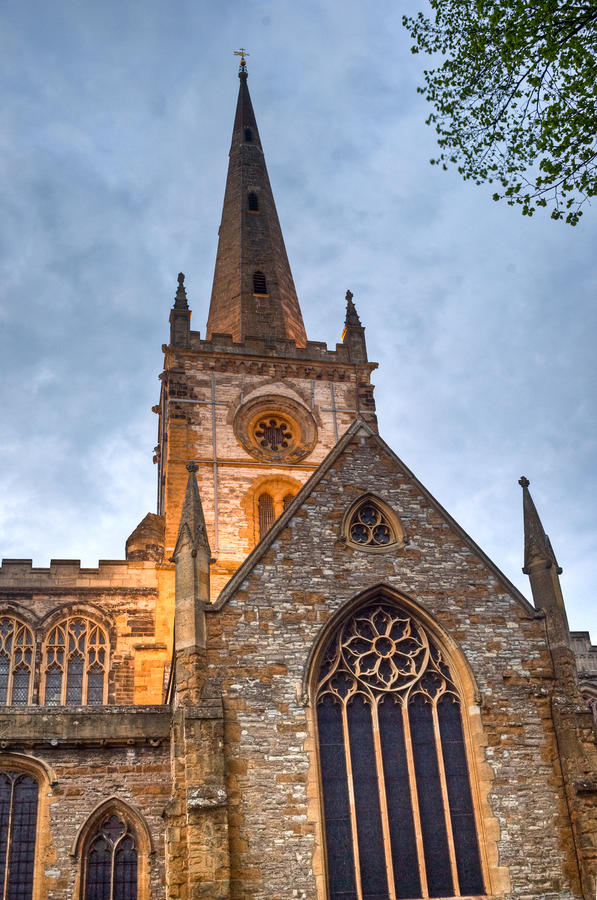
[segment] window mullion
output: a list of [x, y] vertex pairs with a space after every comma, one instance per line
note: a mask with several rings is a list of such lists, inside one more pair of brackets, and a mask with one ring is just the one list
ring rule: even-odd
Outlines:
[[86, 623], [85, 641], [84, 664], [82, 676], [81, 693], [81, 701], [82, 705], [87, 705], [87, 684], [89, 669], [89, 659], [90, 627], [88, 620]]
[[417, 853], [421, 886], [421, 894], [423, 898], [429, 898], [425, 861], [423, 840], [416, 781], [410, 725], [407, 703], [402, 703], [402, 714], [406, 755], [413, 814]]
[[389, 895], [390, 900], [396, 900], [395, 881], [393, 867], [389, 821], [382, 752], [380, 736], [378, 710], [378, 699], [374, 698], [371, 704], [371, 709], [376, 767], [384, 843], [384, 849]]
[[342, 702], [342, 722], [346, 767], [348, 786], [351, 827], [352, 834], [357, 900], [362, 900], [362, 891], [357, 827], [356, 808], [354, 792], [352, 765], [349, 737], [349, 731], [346, 707], [346, 703]]
[[12, 843], [11, 839], [13, 812], [13, 807], [15, 784], [15, 779], [11, 777], [11, 788], [9, 804], [9, 811], [7, 829], [7, 836], [5, 856], [5, 865], [3, 891], [3, 900], [6, 900], [8, 892], [8, 883], [10, 867], [10, 854]]
[[454, 893], [455, 896], [460, 896], [460, 891], [455, 850], [454, 839], [452, 827], [443, 754], [437, 709], [437, 700], [432, 705], [432, 716], [440, 781], [447, 838]]

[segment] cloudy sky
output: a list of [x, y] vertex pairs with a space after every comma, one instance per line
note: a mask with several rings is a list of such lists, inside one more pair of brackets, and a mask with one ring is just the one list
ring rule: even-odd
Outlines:
[[4, 557], [32, 557], [38, 566], [52, 558], [81, 558], [85, 565], [123, 556], [125, 538], [155, 503], [154, 445], [162, 343], [168, 339], [168, 316], [179, 270], [185, 271], [195, 330], [205, 326], [237, 88], [235, 48], [249, 47], [249, 82], [293, 273], [310, 338], [336, 344], [342, 328], [345, 290], [351, 288], [367, 333], [370, 356], [381, 364], [375, 380], [381, 434], [442, 503], [528, 597], [528, 582], [521, 572], [523, 544], [519, 476], [525, 474], [561, 564], [571, 627], [597, 632], [597, 548], [595, 371], [597, 203], [576, 229], [492, 203], [490, 187], [475, 187], [428, 165], [435, 148], [425, 103], [415, 92], [425, 60], [410, 53], [401, 13], [416, 11], [416, 1], [318, 0], [178, 0], [174, 4], [157, 0], [4, 0], [0, 8], [0, 74], [2, 94], [0, 245], [1, 249], [2, 433], [0, 551]]

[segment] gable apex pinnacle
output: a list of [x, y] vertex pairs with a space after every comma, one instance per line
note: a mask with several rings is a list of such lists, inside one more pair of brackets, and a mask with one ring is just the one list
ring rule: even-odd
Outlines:
[[522, 570], [524, 574], [528, 574], [533, 567], [551, 568], [553, 565], [558, 575], [562, 573], [562, 569], [558, 564], [555, 554], [548, 536], [545, 531], [529, 490], [530, 480], [522, 475], [518, 482], [523, 491], [524, 548], [524, 565]]

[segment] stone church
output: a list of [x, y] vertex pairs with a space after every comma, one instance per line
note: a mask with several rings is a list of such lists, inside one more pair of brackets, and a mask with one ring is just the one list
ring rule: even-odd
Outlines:
[[83, 569], [78, 560], [54, 559], [48, 568], [32, 567], [31, 559], [4, 560], [0, 573], [0, 900], [396, 900], [400, 898], [594, 899], [597, 850], [597, 762], [591, 701], [597, 697], [597, 652], [585, 633], [570, 634], [554, 554], [523, 477], [524, 561], [534, 602], [528, 602], [378, 435], [365, 332], [349, 291], [342, 340], [334, 349], [307, 338], [272, 194], [243, 59], [208, 320], [204, 334], [193, 330], [183, 274], [178, 276], [158, 405], [158, 503], [126, 541], [126, 557]]

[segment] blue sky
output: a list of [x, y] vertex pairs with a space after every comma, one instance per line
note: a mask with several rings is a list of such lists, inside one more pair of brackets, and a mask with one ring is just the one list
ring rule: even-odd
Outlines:
[[309, 336], [334, 346], [342, 329], [345, 289], [351, 288], [367, 334], [370, 357], [381, 363], [375, 381], [381, 434], [440, 501], [528, 597], [530, 593], [522, 567], [521, 473], [529, 476], [533, 495], [563, 568], [562, 582], [572, 627], [597, 632], [595, 593], [597, 548], [595, 370], [597, 208], [589, 208], [576, 230], [538, 214], [531, 220], [491, 200], [492, 187], [477, 187], [428, 165], [435, 148], [425, 102], [415, 93], [426, 61], [409, 53], [410, 42], [401, 25], [402, 12], [416, 12], [416, 3], [308, 2], [165, 2], [5, 1], [0, 8], [0, 73], [4, 119], [1, 141], [0, 225], [3, 445], [1, 480], [0, 551], [4, 557], [32, 557], [38, 566], [52, 558], [81, 558], [84, 564], [123, 556], [125, 538], [148, 510], [155, 511], [155, 469], [152, 464], [161, 356], [178, 271], [184, 271], [196, 331], [205, 327], [237, 88], [235, 47], [249, 47], [249, 82], [289, 256]]

